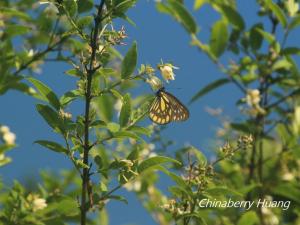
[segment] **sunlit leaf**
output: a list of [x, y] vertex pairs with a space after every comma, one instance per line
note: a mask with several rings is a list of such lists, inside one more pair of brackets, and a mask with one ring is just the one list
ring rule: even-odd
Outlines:
[[36, 79], [31, 77], [26, 79], [31, 82], [36, 88], [42, 96], [45, 101], [47, 102], [57, 110], [61, 109], [60, 108], [60, 102], [58, 98], [54, 92], [46, 85], [40, 81]]
[[137, 61], [137, 45], [135, 41], [128, 51], [124, 58], [123, 63], [122, 61], [121, 72], [121, 77], [124, 79], [128, 78], [134, 71], [136, 67]]
[[168, 163], [172, 163], [181, 164], [180, 162], [174, 159], [168, 157], [162, 156], [156, 156], [145, 160], [139, 164], [138, 169], [138, 170], [140, 173], [146, 170], [161, 164]]
[[222, 54], [225, 50], [227, 45], [228, 37], [227, 23], [222, 20], [219, 20], [213, 25], [211, 33], [210, 42], [210, 48], [212, 53], [217, 57], [221, 56]]

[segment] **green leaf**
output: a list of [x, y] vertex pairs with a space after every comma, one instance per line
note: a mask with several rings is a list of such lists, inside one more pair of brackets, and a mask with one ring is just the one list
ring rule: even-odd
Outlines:
[[42, 146], [47, 148], [51, 150], [59, 153], [63, 153], [68, 154], [68, 150], [61, 145], [55, 142], [44, 140], [39, 140], [34, 142], [35, 143], [42, 145]]
[[192, 146], [189, 149], [189, 151], [193, 153], [199, 162], [200, 165], [206, 166], [207, 164], [207, 159], [203, 153], [198, 149]]
[[267, 6], [272, 12], [284, 28], [285, 27], [287, 26], [287, 20], [284, 13], [280, 7], [275, 3], [272, 2], [272, 0], [265, 0], [265, 2], [267, 5]]
[[226, 17], [230, 24], [232, 24], [234, 28], [238, 29], [239, 30], [243, 30], [245, 27], [245, 23], [242, 17], [237, 11], [237, 10], [227, 5], [222, 5], [221, 8], [224, 16]]
[[28, 21], [32, 20], [31, 19], [31, 17], [24, 12], [20, 11], [16, 9], [3, 7], [0, 7], [0, 10], [2, 14], [8, 17], [20, 17], [18, 18]]
[[95, 98], [93, 102], [93, 107], [95, 108], [96, 112], [100, 118], [106, 122], [108, 122], [112, 120], [113, 114], [113, 102], [110, 96], [108, 95], [102, 95], [102, 96]]
[[284, 184], [280, 184], [275, 187], [272, 188], [272, 193], [289, 199], [294, 201], [298, 203], [296, 204], [300, 204], [300, 193], [299, 184], [287, 183], [282, 183]]
[[81, 13], [86, 12], [92, 10], [94, 5], [92, 0], [78, 0], [78, 13]]
[[210, 47], [211, 51], [215, 57], [218, 57], [222, 55], [222, 54], [225, 50], [227, 45], [228, 37], [227, 23], [223, 20], [219, 20], [213, 25], [211, 33], [210, 42]]
[[77, 1], [75, 0], [66, 0], [68, 1], [63, 1], [63, 4], [66, 11], [68, 12], [69, 16], [74, 17], [77, 13]]
[[43, 100], [47, 102], [57, 110], [59, 110], [61, 106], [60, 107], [60, 102], [58, 98], [54, 92], [47, 86], [40, 81], [34, 78], [27, 78], [27, 80], [31, 82], [37, 89], [41, 95]]
[[131, 95], [127, 94], [123, 97], [122, 101], [123, 103], [122, 102], [122, 107], [120, 112], [119, 123], [121, 127], [123, 127], [127, 125], [131, 116], [131, 101], [130, 96]]
[[169, 5], [172, 11], [172, 16], [180, 23], [181, 23], [186, 30], [188, 32], [191, 34], [196, 34], [197, 32], [197, 25], [194, 19], [187, 9], [186, 9], [182, 3], [178, 2], [178, 0], [169, 0]]
[[259, 23], [260, 24], [256, 24], [251, 28], [250, 32], [250, 36], [249, 39], [251, 48], [254, 50], [258, 50], [261, 46], [263, 41], [263, 37], [261, 33], [260, 32], [259, 33], [257, 29], [263, 30], [264, 28], [263, 29], [263, 24]]
[[206, 94], [215, 89], [225, 84], [230, 82], [230, 80], [226, 79], [221, 79], [217, 80], [209, 84], [203, 88], [195, 95], [194, 95], [190, 101], [190, 103], [194, 102], [195, 101]]
[[114, 133], [120, 130], [120, 125], [116, 123], [111, 122], [107, 124], [107, 128], [113, 133]]
[[60, 118], [57, 112], [56, 112], [50, 107], [46, 105], [38, 104], [37, 103], [36, 108], [39, 113], [44, 119], [48, 124], [51, 127], [56, 131], [59, 132], [64, 133], [64, 128], [63, 123]]
[[136, 67], [137, 61], [137, 45], [135, 41], [132, 46], [129, 50], [124, 58], [124, 59], [121, 66], [121, 77], [124, 79], [128, 78], [134, 71]]
[[161, 164], [168, 163], [175, 163], [180, 165], [182, 164], [178, 161], [172, 158], [167, 157], [163, 156], [156, 156], [145, 160], [139, 164], [138, 169], [139, 173], [143, 172], [144, 171], [152, 168]]
[[112, 199], [120, 201], [126, 204], [128, 204], [128, 202], [123, 196], [115, 195], [110, 195], [106, 198], [111, 199]]
[[300, 48], [296, 47], [287, 47], [283, 49], [282, 49], [281, 53], [284, 55], [300, 55]]
[[95, 19], [91, 16], [87, 16], [79, 18], [77, 22], [76, 22], [78, 27], [81, 29], [85, 29], [84, 28], [89, 26], [93, 24], [92, 23], [94, 20]]
[[252, 225], [259, 224], [260, 222], [259, 218], [258, 217], [254, 211], [249, 211], [242, 214], [242, 215], [238, 222], [238, 225]]
[[8, 38], [11, 38], [17, 36], [26, 34], [31, 31], [31, 28], [23, 25], [12, 25], [10, 24], [5, 26], [4, 34], [8, 40]]
[[201, 8], [204, 4], [208, 2], [208, 0], [195, 0], [194, 5], [194, 10], [197, 10]]
[[149, 136], [152, 134], [152, 131], [148, 128], [137, 126], [134, 125], [127, 128], [128, 132], [129, 131], [135, 132], [133, 133], [143, 134]]
[[298, 17], [293, 18], [293, 19], [289, 25], [288, 26], [288, 30], [291, 30], [299, 26], [300, 24], [300, 15], [296, 16]]
[[283, 59], [280, 60], [275, 62], [273, 66], [272, 65], [272, 70], [276, 71], [275, 70], [283, 69], [288, 70], [290, 69], [292, 65], [288, 60], [283, 58]]
[[267, 32], [260, 28], [256, 28], [257, 32], [261, 34], [265, 40], [266, 40], [270, 43], [268, 44], [272, 44], [274, 43], [276, 39], [275, 39], [274, 35], [271, 35], [273, 34]]
[[134, 133], [129, 131], [119, 131], [113, 134], [114, 139], [115, 138], [122, 138], [120, 139], [128, 138], [132, 138], [136, 140], [139, 140], [143, 142], [145, 141], [140, 137]]
[[79, 94], [81, 93], [77, 90], [72, 90], [67, 92], [62, 96], [61, 96], [60, 100], [59, 100], [62, 107], [64, 107], [68, 105], [70, 103], [78, 98], [83, 97]]
[[209, 188], [204, 191], [213, 197], [218, 196], [230, 195], [239, 197], [243, 197], [244, 196], [240, 193], [234, 190], [230, 189], [226, 187], [211, 187], [213, 188]]

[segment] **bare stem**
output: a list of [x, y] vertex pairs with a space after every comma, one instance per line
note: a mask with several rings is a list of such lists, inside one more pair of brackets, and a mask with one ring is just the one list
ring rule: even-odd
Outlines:
[[[90, 44], [92, 51], [90, 60], [89, 67], [86, 72], [87, 76], [87, 83], [85, 95], [85, 110], [84, 133], [84, 145], [83, 162], [85, 165], [89, 165], [89, 159], [88, 157], [90, 148], [89, 141], [89, 137], [90, 117], [89, 119], [91, 101], [92, 97], [91, 92], [92, 79], [94, 74], [96, 70], [94, 66], [96, 57], [96, 53], [98, 46], [98, 38], [99, 30], [102, 29], [101, 20], [100, 20], [105, 0], [101, 0], [95, 20], [95, 24], [94, 29], [91, 36]], [[81, 206], [81, 225], [86, 225], [86, 216], [88, 210], [87, 203], [87, 197], [89, 177], [89, 168], [83, 168], [82, 177], [82, 183]]]

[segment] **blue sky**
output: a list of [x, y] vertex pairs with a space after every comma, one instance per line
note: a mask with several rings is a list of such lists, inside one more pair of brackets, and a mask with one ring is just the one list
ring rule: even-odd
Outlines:
[[[137, 40], [138, 46], [138, 63], [148, 63], [154, 66], [162, 60], [171, 61], [181, 69], [176, 71], [176, 80], [165, 87], [186, 104], [194, 94], [202, 87], [214, 80], [223, 77], [214, 64], [203, 54], [189, 45], [190, 38], [180, 25], [175, 22], [168, 16], [157, 12], [153, 2], [141, 0], [129, 13], [130, 18], [137, 24], [136, 28], [124, 22], [129, 37], [128, 42]], [[14, 179], [22, 180], [32, 176], [38, 178], [39, 170], [46, 169], [54, 170], [72, 167], [71, 163], [60, 155], [46, 150], [32, 143], [38, 139], [59, 140], [38, 114], [35, 109], [36, 100], [15, 91], [11, 91], [0, 98], [1, 107], [0, 116], [1, 122], [9, 126], [17, 135], [17, 142], [19, 146], [8, 154], [13, 158], [13, 162], [0, 170], [5, 182], [10, 182]], [[187, 143], [191, 144], [209, 154], [209, 142], [214, 136], [214, 130], [219, 124], [217, 120], [209, 115], [204, 110], [205, 106], [224, 108], [226, 114], [231, 115], [234, 119], [238, 114], [234, 101], [244, 96], [232, 85], [227, 85], [189, 106], [190, 118], [186, 123], [171, 123], [163, 134], [168, 138], [176, 137], [176, 146], [179, 147]], [[151, 225], [155, 223], [132, 194], [128, 193], [129, 206], [116, 202], [111, 202], [108, 206], [111, 216], [111, 225], [136, 224]], [[62, 73], [71, 68], [67, 65], [58, 63], [48, 63], [43, 68], [43, 74], [36, 76], [52, 88], [60, 95], [66, 91], [75, 87], [75, 80]], [[193, 13], [201, 27], [199, 37], [207, 39], [212, 22], [218, 19], [218, 15], [205, 6], [202, 10]], [[257, 22], [255, 1], [238, 1], [241, 14], [247, 17], [247, 25]], [[150, 92], [150, 88], [140, 88], [141, 92]], [[296, 34], [290, 43], [296, 42]], [[124, 47], [124, 52], [130, 45]], [[229, 58], [224, 58], [228, 62]]]

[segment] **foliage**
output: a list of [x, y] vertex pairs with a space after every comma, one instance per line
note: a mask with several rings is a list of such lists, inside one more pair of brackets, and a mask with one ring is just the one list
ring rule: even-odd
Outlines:
[[[166, 150], [172, 147], [172, 140], [165, 140], [161, 131], [165, 128], [155, 125], [144, 126], [141, 122], [148, 112], [153, 96], [144, 95], [132, 97], [132, 90], [146, 81], [154, 89], [161, 85], [161, 81], [155, 76], [156, 70], [150, 65], [138, 65], [138, 44], [133, 42], [123, 57], [120, 51], [128, 41], [124, 25], [117, 31], [114, 25], [119, 18], [124, 23], [135, 24], [127, 15], [127, 11], [135, 5], [136, 0], [103, 0], [99, 2], [78, 0], [59, 1], [5, 0], [0, 3], [0, 26], [1, 50], [7, 54], [0, 54], [0, 95], [5, 94], [13, 88], [37, 99], [36, 110], [60, 139], [54, 140], [36, 140], [36, 144], [69, 159], [74, 168], [58, 175], [43, 171], [41, 184], [33, 187], [16, 181], [12, 187], [1, 186], [0, 205], [0, 224], [22, 225], [27, 224], [37, 225], [64, 224], [80, 221], [81, 225], [96, 224], [99, 219], [103, 225], [109, 223], [106, 207], [110, 199], [127, 203], [126, 198], [115, 193], [122, 188], [133, 191], [159, 225], [171, 224], [298, 224], [300, 215], [299, 158], [299, 133], [300, 109], [298, 104], [299, 86], [299, 71], [294, 57], [300, 52], [298, 47], [288, 45], [288, 36], [300, 25], [298, 1], [275, 2], [268, 0], [257, 0], [260, 23], [248, 24], [239, 11], [234, 0], [219, 1], [205, 0], [195, 0], [193, 11], [181, 1], [169, 0], [155, 3], [159, 11], [175, 19], [190, 36], [192, 46], [208, 56], [225, 75], [222, 79], [216, 80], [202, 88], [189, 101], [194, 104], [210, 92], [228, 83], [233, 83], [245, 97], [236, 101], [236, 105], [242, 109], [240, 120], [225, 123], [225, 127], [220, 131], [216, 146], [215, 161], [209, 161], [201, 151], [192, 146], [186, 146], [177, 150], [175, 156], [168, 155]], [[70, 68], [64, 73], [78, 82], [74, 90], [68, 90], [61, 96], [37, 77], [41, 66], [49, 60], [66, 63]], [[240, 208], [203, 208], [198, 204], [204, 199], [216, 199], [221, 201], [230, 199], [256, 201], [263, 199], [291, 201], [291, 208], [287, 211], [276, 209], [252, 208], [248, 211]], [[193, 14], [201, 13], [205, 6], [210, 7], [221, 16], [211, 27], [210, 37], [202, 41], [198, 34], [200, 25]], [[10, 161], [5, 152], [15, 147], [15, 135], [5, 126], [1, 126], [0, 167]], [[175, 183], [168, 188], [168, 193], [164, 193], [157, 184], [162, 176], [166, 176]], [[76, 102], [83, 102], [82, 113], [76, 116], [67, 110]], [[173, 64], [162, 64], [157, 67], [162, 73], [162, 68], [169, 67], [169, 80], [174, 80]], [[232, 56], [230, 62], [226, 63], [226, 53]]]

